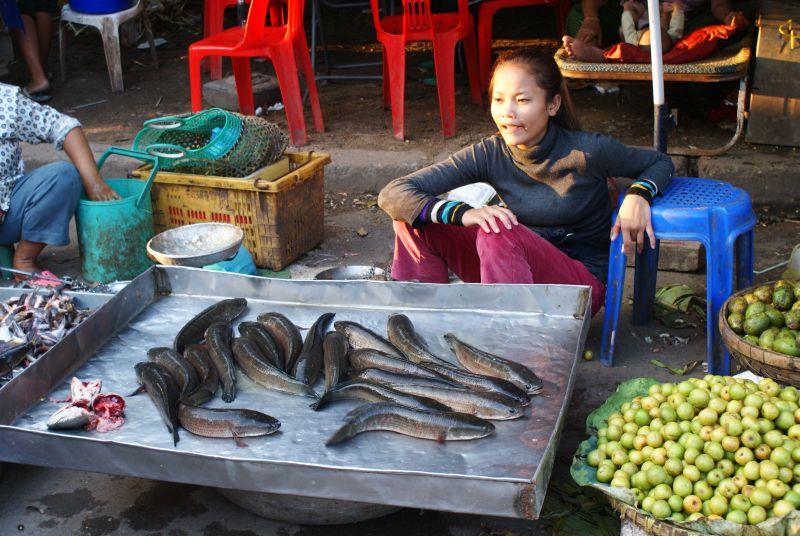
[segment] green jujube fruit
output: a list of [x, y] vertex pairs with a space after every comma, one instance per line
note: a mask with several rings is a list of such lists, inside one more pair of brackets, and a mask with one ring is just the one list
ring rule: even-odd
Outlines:
[[743, 328], [746, 334], [750, 335], [759, 336], [765, 330], [770, 327], [770, 320], [766, 313], [761, 312], [746, 318], [743, 324]]
[[785, 322], [783, 313], [774, 307], [768, 305], [766, 311], [765, 309], [765, 314], [769, 317], [771, 326], [777, 327], [779, 328], [784, 326]]
[[796, 300], [800, 300], [800, 281], [796, 281], [794, 282], [793, 283], [793, 291], [795, 299]]
[[787, 288], [783, 287], [777, 289], [773, 294], [772, 304], [778, 311], [785, 311], [790, 309], [794, 301], [793, 291]]
[[745, 312], [748, 306], [748, 303], [744, 297], [737, 297], [729, 303], [728, 312], [731, 313], [738, 313], [744, 315]]
[[759, 345], [759, 337], [757, 337], [750, 335], [746, 335], [745, 334], [744, 339], [745, 340], [751, 344], [755, 345]]
[[772, 302], [773, 291], [772, 287], [768, 285], [764, 285], [755, 289], [753, 293], [758, 300], [766, 304]]
[[774, 340], [772, 349], [777, 352], [796, 357], [800, 355], [800, 347], [797, 342], [797, 340], [791, 337], [786, 336], [784, 337], [778, 337]]
[[785, 325], [788, 329], [795, 330], [800, 329], [800, 310], [792, 310], [784, 313], [784, 317]]
[[776, 281], [773, 286], [774, 290], [778, 290], [780, 288], [788, 288], [793, 291], [793, 283], [790, 281], [781, 279]]
[[743, 328], [744, 316], [739, 313], [733, 313], [729, 315], [727, 320], [730, 327], [734, 332], [739, 333], [743, 333]]
[[766, 309], [766, 304], [762, 302], [758, 301], [749, 305], [746, 310], [745, 315], [745, 319], [746, 319], [756, 314], [764, 313]]
[[792, 306], [790, 310], [795, 311], [800, 311], [800, 300], [797, 300]]
[[763, 348], [769, 349], [773, 348], [774, 341], [779, 333], [779, 328], [774, 326], [765, 330], [759, 337], [758, 345]]

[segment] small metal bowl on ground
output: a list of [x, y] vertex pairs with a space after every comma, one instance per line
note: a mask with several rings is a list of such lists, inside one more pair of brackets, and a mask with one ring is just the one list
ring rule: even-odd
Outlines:
[[147, 255], [156, 262], [163, 265], [193, 267], [202, 267], [228, 259], [236, 255], [243, 241], [244, 231], [235, 225], [209, 222], [187, 225], [167, 230], [153, 237], [147, 244]]
[[350, 265], [331, 268], [319, 272], [315, 277], [316, 280], [362, 280], [385, 281], [389, 280], [388, 274], [382, 269], [375, 266], [357, 265]]

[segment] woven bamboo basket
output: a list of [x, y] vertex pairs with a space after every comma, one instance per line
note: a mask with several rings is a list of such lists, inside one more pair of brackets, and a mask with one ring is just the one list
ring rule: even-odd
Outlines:
[[736, 293], [729, 297], [720, 310], [718, 321], [719, 327], [723, 342], [731, 354], [740, 365], [759, 376], [770, 378], [780, 383], [800, 387], [800, 357], [795, 357], [780, 353], [751, 344], [731, 329], [727, 321], [728, 312], [728, 306], [733, 299], [753, 291], [755, 286]]
[[683, 528], [678, 527], [668, 522], [658, 520], [643, 511], [623, 502], [611, 497], [607, 497], [612, 507], [619, 513], [622, 519], [630, 521], [650, 534], [657, 536], [704, 536], [703, 533]]

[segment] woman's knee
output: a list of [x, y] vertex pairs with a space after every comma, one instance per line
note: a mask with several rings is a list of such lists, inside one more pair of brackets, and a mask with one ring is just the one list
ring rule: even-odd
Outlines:
[[42, 174], [42, 181], [49, 182], [52, 190], [56, 195], [62, 196], [66, 200], [77, 200], [80, 196], [83, 188], [81, 178], [75, 166], [68, 162], [62, 161], [47, 164], [36, 171]]
[[476, 238], [476, 244], [479, 254], [484, 253], [493, 253], [508, 252], [513, 248], [521, 246], [523, 239], [522, 232], [531, 232], [526, 228], [514, 225], [510, 230], [501, 224], [499, 233], [479, 231]]

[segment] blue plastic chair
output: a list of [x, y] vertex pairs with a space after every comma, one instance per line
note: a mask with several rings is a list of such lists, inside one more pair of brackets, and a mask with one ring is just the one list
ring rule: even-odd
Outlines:
[[[743, 190], [721, 181], [704, 179], [676, 177], [652, 205], [652, 223], [656, 236], [656, 249], [651, 249], [647, 243], [641, 254], [637, 254], [635, 267], [633, 317], [633, 325], [643, 325], [649, 322], [652, 316], [656, 286], [659, 241], [663, 239], [672, 240], [699, 241], [704, 245], [706, 253], [707, 289], [707, 352], [708, 372], [715, 374], [729, 374], [729, 356], [721, 341], [717, 325], [717, 319], [721, 306], [734, 290], [733, 281], [735, 271], [737, 287], [742, 288], [752, 285], [753, 267], [753, 228], [756, 222], [749, 194]], [[624, 288], [626, 257], [622, 249], [623, 242], [620, 234], [611, 244], [600, 360], [605, 365], [612, 365], [620, 309]]]

